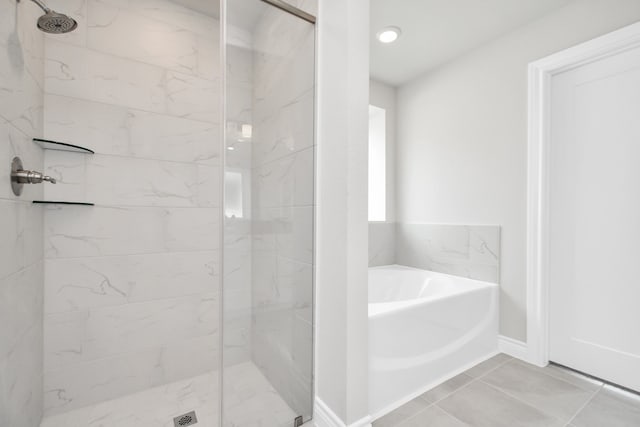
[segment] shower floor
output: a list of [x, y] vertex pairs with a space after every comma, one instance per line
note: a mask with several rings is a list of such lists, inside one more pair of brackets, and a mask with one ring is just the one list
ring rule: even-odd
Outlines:
[[[47, 417], [40, 423], [42, 427], [174, 427], [173, 417], [195, 410], [198, 420], [197, 427], [218, 427], [218, 372], [211, 372], [199, 376], [152, 388], [136, 393], [64, 413]], [[227, 368], [228, 387], [225, 402], [228, 422], [225, 427], [250, 426], [256, 427], [291, 426], [295, 417], [294, 413], [253, 363], [247, 362]]]

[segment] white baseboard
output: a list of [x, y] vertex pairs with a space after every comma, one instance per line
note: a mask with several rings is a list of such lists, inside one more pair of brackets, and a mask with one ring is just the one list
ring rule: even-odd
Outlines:
[[347, 426], [322, 400], [316, 397], [315, 399], [314, 406], [313, 425], [316, 427], [371, 427], [371, 417], [367, 415], [361, 419]]
[[528, 345], [524, 342], [500, 335], [498, 338], [498, 344], [500, 352], [504, 353], [515, 358], [525, 361], [528, 361]]

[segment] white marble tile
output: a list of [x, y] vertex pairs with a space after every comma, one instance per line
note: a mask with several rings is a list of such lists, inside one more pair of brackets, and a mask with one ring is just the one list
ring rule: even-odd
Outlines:
[[4, 200], [0, 200], [0, 216], [3, 220], [0, 223], [0, 232], [3, 237], [3, 243], [0, 247], [0, 279], [7, 277], [24, 267], [24, 236], [21, 232], [20, 225], [20, 215], [22, 208], [21, 204], [12, 201]]
[[[89, 360], [125, 352], [131, 352], [215, 333], [218, 327], [217, 305], [218, 301], [215, 293], [205, 294], [109, 307], [91, 309], [86, 322], [83, 344], [83, 359]], [[47, 317], [58, 316], [54, 314]]]
[[[217, 389], [218, 375], [214, 370], [207, 373], [165, 385], [151, 388], [139, 392], [58, 415], [47, 416], [43, 421], [40, 427], [111, 427], [116, 424], [123, 427], [173, 427], [173, 417], [195, 409], [200, 424], [206, 427], [217, 427], [219, 389]], [[229, 368], [225, 372], [225, 427], [254, 425], [273, 426], [290, 426], [297, 414], [287, 405], [260, 371], [251, 363], [242, 363]]]
[[225, 418], [223, 422], [223, 427], [236, 427], [252, 425], [277, 426], [290, 425], [297, 415], [287, 404], [256, 366], [250, 363], [236, 365], [226, 369], [223, 377], [224, 383], [224, 393], [226, 397], [223, 402], [225, 406], [224, 410]]
[[52, 315], [45, 315], [44, 320], [44, 367], [46, 371], [58, 369], [68, 365], [81, 363], [83, 359], [83, 342], [85, 338], [86, 325], [89, 315], [89, 311], [72, 311], [74, 312], [60, 313]]
[[[138, 15], [180, 27], [185, 30], [207, 37], [217, 37], [219, 32], [219, 20], [213, 16], [201, 12], [181, 5], [179, 1], [137, 0], [94, 0], [111, 7], [117, 7], [127, 12], [132, 12]], [[213, 39], [215, 44], [217, 44], [217, 39]]]
[[194, 164], [130, 158], [100, 155], [94, 155], [87, 158], [86, 169], [86, 180], [87, 194], [95, 204], [114, 206], [152, 206], [175, 207], [197, 207], [198, 177], [198, 167]]
[[220, 208], [188, 208], [184, 209], [165, 209], [165, 246], [168, 251], [181, 251], [218, 249], [220, 244], [219, 240], [220, 212]]
[[71, 154], [68, 152], [53, 150], [46, 150], [44, 153], [44, 173], [51, 176], [57, 180], [55, 185], [44, 185], [44, 199], [58, 201], [75, 201], [82, 202], [87, 200], [86, 157], [84, 154]]
[[207, 427], [218, 427], [217, 419], [219, 412], [217, 406], [217, 399], [219, 395], [217, 373], [212, 371], [204, 374], [165, 385], [152, 388], [133, 394], [121, 396], [115, 399], [62, 414], [46, 417], [40, 427], [110, 427], [116, 425], [124, 427], [173, 427], [173, 417], [177, 416], [195, 409], [198, 419], [198, 424]]
[[153, 253], [179, 251], [190, 251], [213, 250], [219, 247], [218, 237], [219, 208], [123, 208], [70, 206], [58, 207], [54, 206], [45, 208], [45, 254], [47, 258], [58, 258]]
[[48, 40], [45, 63], [45, 82], [47, 93], [118, 105], [160, 113], [166, 111], [166, 94], [165, 85], [166, 71], [158, 67], [117, 57], [92, 50], [56, 41]]
[[166, 76], [166, 99], [167, 111], [170, 115], [202, 121], [209, 123], [219, 123], [220, 111], [220, 84], [219, 79], [211, 80], [173, 71], [167, 71]]
[[[43, 274], [43, 264], [39, 262], [12, 274], [0, 280], [0, 329], [0, 365], [15, 352], [17, 347], [28, 331], [35, 328], [41, 334], [43, 294], [42, 290]], [[27, 375], [27, 371], [22, 373]]]
[[220, 161], [219, 124], [209, 123], [142, 111], [120, 106], [110, 105], [62, 96], [47, 94], [45, 98], [45, 106], [46, 110], [45, 127], [47, 138], [85, 146], [100, 154], [116, 155], [150, 159], [200, 163], [212, 165], [218, 165]]
[[42, 329], [39, 325], [31, 328], [24, 332], [5, 361], [0, 361], [0, 400], [0, 409], [3, 413], [0, 417], [3, 426], [20, 427], [30, 427], [37, 426], [41, 418], [43, 402], [42, 397], [42, 377], [41, 373], [42, 359]]
[[219, 285], [218, 251], [163, 253], [138, 255], [61, 259], [50, 259], [46, 261], [46, 296], [45, 313], [55, 313], [82, 310], [86, 309], [199, 294], [215, 291]]
[[27, 135], [32, 136], [38, 135], [42, 130], [43, 98], [42, 87], [42, 63], [43, 35], [33, 30], [33, 23], [37, 18], [37, 13], [29, 3], [18, 4], [5, 2], [2, 6], [0, 21], [2, 28], [0, 32], [0, 49], [6, 54], [0, 64], [0, 115]]
[[129, 353], [120, 357], [105, 358], [85, 363], [75, 365], [62, 369], [44, 372], [44, 406], [45, 416], [59, 413], [124, 395], [152, 387], [152, 380], [157, 374], [157, 367], [153, 362], [158, 356], [158, 350], [152, 349], [144, 352]]
[[272, 217], [275, 222], [276, 230], [276, 240], [278, 255], [304, 263], [309, 264], [313, 263], [313, 223], [314, 207], [304, 207], [278, 208], [271, 210]]
[[396, 262], [399, 264], [493, 282], [499, 282], [500, 226], [481, 226], [399, 223], [397, 227], [396, 248]]
[[253, 128], [254, 134], [253, 138], [254, 144], [254, 165], [260, 165], [310, 147], [314, 144], [314, 92], [310, 89], [298, 98], [274, 110], [259, 122], [255, 122]]
[[314, 148], [309, 148], [265, 164], [256, 169], [252, 175], [253, 201], [253, 207], [258, 208], [285, 206], [311, 206], [314, 202]]
[[92, 0], [87, 0], [88, 4], [87, 35], [87, 46], [92, 49], [118, 56], [159, 66], [164, 68], [192, 74], [197, 72], [197, 40], [195, 34], [173, 24], [151, 19], [143, 15], [133, 13], [126, 9], [115, 7], [103, 2]]

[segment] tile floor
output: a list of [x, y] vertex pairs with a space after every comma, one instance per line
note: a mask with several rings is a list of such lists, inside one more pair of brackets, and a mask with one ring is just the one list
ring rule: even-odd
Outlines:
[[640, 396], [602, 383], [557, 366], [541, 368], [530, 365], [505, 355], [500, 354], [451, 379], [374, 422], [373, 427], [563, 427], [640, 427]]
[[[218, 372], [211, 372], [196, 377], [152, 388], [144, 391], [61, 414], [47, 417], [40, 423], [42, 427], [174, 427], [173, 418], [184, 413], [195, 410], [198, 420], [197, 427], [216, 427], [218, 415], [217, 401], [218, 391]], [[294, 413], [273, 388], [253, 363], [243, 363], [227, 368], [227, 378], [232, 386], [227, 389], [227, 398], [225, 402], [229, 421], [224, 427], [272, 427], [293, 425]]]

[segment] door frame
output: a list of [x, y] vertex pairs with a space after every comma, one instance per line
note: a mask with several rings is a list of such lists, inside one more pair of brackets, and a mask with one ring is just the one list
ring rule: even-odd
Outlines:
[[528, 66], [528, 172], [527, 205], [527, 358], [529, 362], [539, 366], [546, 366], [549, 361], [549, 280], [548, 276], [549, 230], [549, 191], [548, 173], [550, 134], [551, 79], [554, 75], [609, 57], [640, 46], [640, 22], [631, 25], [533, 62]]

